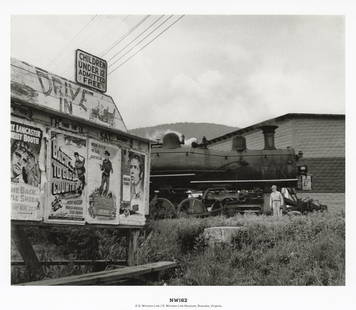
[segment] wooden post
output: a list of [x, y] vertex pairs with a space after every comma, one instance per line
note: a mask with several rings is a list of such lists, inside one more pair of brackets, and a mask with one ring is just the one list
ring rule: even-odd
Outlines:
[[137, 256], [137, 248], [138, 244], [137, 244], [139, 233], [140, 231], [137, 229], [130, 229], [128, 232], [127, 236], [128, 240], [127, 251], [127, 262], [128, 266], [138, 265]]
[[25, 231], [23, 227], [19, 225], [11, 225], [12, 237], [15, 243], [17, 248], [21, 255], [24, 261], [29, 272], [30, 280], [38, 280], [44, 278], [44, 273], [41, 264], [38, 259], [30, 241], [27, 236]]
[[263, 197], [264, 199], [263, 208], [263, 212], [261, 213], [268, 215], [270, 215], [272, 212], [272, 210], [270, 206], [270, 194], [268, 193], [264, 193]]

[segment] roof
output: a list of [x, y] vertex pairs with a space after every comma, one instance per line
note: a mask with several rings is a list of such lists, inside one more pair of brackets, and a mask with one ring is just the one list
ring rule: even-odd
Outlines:
[[260, 126], [269, 125], [276, 125], [277, 122], [293, 119], [299, 118], [328, 119], [332, 118], [337, 119], [345, 119], [345, 114], [325, 114], [303, 113], [288, 113], [283, 115], [263, 121], [231, 132], [215, 138], [209, 140], [207, 144], [212, 144], [217, 142], [223, 140], [230, 138], [234, 136], [258, 129]]
[[[83, 124], [83, 125], [92, 126], [102, 130], [109, 131], [112, 133], [117, 134], [120, 136], [126, 137], [126, 138], [138, 140], [147, 143], [155, 143], [155, 141], [135, 135], [131, 134], [128, 132], [123, 131], [119, 129], [111, 128], [109, 128], [100, 124], [91, 122], [91, 121], [81, 118], [67, 114], [66, 113], [65, 118], [71, 121]], [[39, 107], [38, 105], [31, 103], [27, 101], [23, 101], [19, 99], [13, 99], [11, 104], [17, 104], [22, 106], [24, 105], [35, 110], [41, 111], [42, 112], [46, 112], [55, 115], [59, 117], [63, 117], [63, 113], [47, 108], [43, 107]]]

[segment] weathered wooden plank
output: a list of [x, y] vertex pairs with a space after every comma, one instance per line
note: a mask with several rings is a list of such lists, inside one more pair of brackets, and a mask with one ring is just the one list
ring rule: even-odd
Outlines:
[[[108, 265], [112, 264], [114, 265], [118, 265], [122, 264], [123, 265], [128, 261], [124, 260], [55, 260], [53, 261], [40, 261], [41, 266], [42, 265], [48, 266], [63, 265], [68, 265], [72, 264], [77, 265], [87, 265], [104, 264]], [[23, 261], [15, 260], [17, 261], [11, 261], [11, 265], [15, 266], [19, 266], [27, 264]]]
[[21, 255], [29, 271], [30, 279], [35, 280], [40, 279], [44, 277], [44, 273], [41, 264], [38, 259], [30, 241], [27, 236], [22, 226], [12, 225], [11, 228], [12, 235], [11, 236], [13, 239], [19, 252]]
[[[80, 224], [80, 228], [96, 229], [100, 228], [109, 229], [122, 230], [124, 234], [125, 232], [129, 230], [135, 229], [140, 229], [144, 228], [144, 226], [132, 225], [122, 225], [100, 224], [87, 224], [81, 225]], [[78, 227], [78, 225], [69, 223], [64, 224], [62, 223], [47, 223], [34, 221], [30, 221], [12, 220], [12, 224], [16, 225], [27, 226], [50, 227], [62, 227], [66, 228], [71, 227]]]
[[42, 286], [65, 285], [104, 285], [113, 284], [117, 281], [124, 279], [132, 278], [165, 270], [176, 267], [178, 263], [174, 262], [170, 262], [162, 261], [164, 262], [159, 262], [142, 265], [119, 268], [119, 269], [97, 272], [86, 274], [46, 280], [30, 282], [21, 284], [26, 286], [31, 285]]
[[130, 266], [137, 265], [137, 243], [139, 235], [140, 230], [131, 230], [128, 232], [128, 236], [127, 255], [127, 264]]
[[47, 107], [57, 111], [71, 115], [76, 115], [81, 118], [106, 126], [108, 128], [112, 127], [127, 132], [127, 129], [121, 115], [116, 105], [111, 97], [78, 84], [44, 70], [12, 58], [11, 61], [11, 97], [30, 102], [42, 107]]

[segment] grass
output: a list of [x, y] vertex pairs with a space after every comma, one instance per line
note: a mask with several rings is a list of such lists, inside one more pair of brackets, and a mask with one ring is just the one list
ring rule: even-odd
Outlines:
[[[151, 223], [151, 237], [140, 245], [140, 263], [164, 260], [177, 260], [182, 267], [173, 274], [167, 284], [174, 285], [345, 285], [345, 227], [343, 214], [334, 215], [326, 214], [312, 214], [307, 216], [278, 218], [261, 216], [238, 216], [227, 219], [220, 217], [201, 219], [190, 219], [164, 220]], [[231, 243], [218, 245], [213, 248], [208, 246], [202, 235], [204, 228], [215, 226], [238, 226], [242, 227]]]
[[[138, 260], [140, 264], [165, 260], [174, 260], [179, 262], [179, 268], [168, 274], [167, 285], [345, 285], [345, 227], [344, 214], [341, 212], [336, 214], [324, 213], [317, 213], [304, 216], [275, 218], [270, 216], [236, 216], [231, 218], [219, 217], [162, 220], [150, 222], [146, 230], [139, 238]], [[120, 259], [125, 257], [125, 240], [117, 233], [109, 230], [85, 231], [81, 228], [62, 230], [35, 231], [30, 234], [40, 258], [48, 260], [63, 258], [108, 259]], [[215, 226], [237, 226], [241, 228], [230, 244], [218, 244], [214, 247], [209, 246], [203, 236], [204, 228]], [[56, 277], [92, 271], [87, 267], [78, 268], [72, 265], [46, 269], [46, 277]], [[23, 282], [27, 277], [23, 267], [12, 267], [12, 283]], [[12, 257], [16, 259], [14, 250]]]

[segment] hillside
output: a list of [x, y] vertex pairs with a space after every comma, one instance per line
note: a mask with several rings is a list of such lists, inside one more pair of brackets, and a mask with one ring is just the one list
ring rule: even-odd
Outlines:
[[238, 127], [233, 127], [219, 124], [209, 123], [200, 123], [184, 122], [179, 123], [165, 124], [150, 127], [138, 128], [129, 130], [130, 133], [146, 138], [154, 140], [160, 139], [167, 131], [173, 131], [178, 132], [184, 135], [186, 139], [194, 137], [200, 141], [204, 135], [207, 139], [211, 139], [216, 137], [238, 129]]

